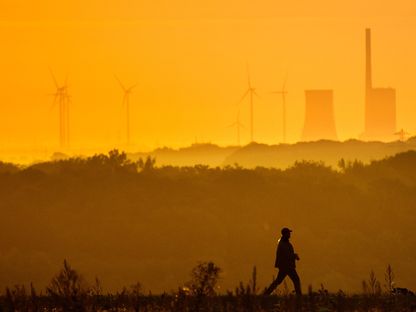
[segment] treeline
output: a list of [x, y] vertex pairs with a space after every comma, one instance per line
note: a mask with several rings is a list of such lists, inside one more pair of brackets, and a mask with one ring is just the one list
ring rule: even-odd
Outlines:
[[298, 269], [304, 286], [311, 284], [316, 287], [322, 283], [332, 290], [360, 291], [362, 287], [360, 282], [371, 268], [381, 275], [387, 263], [392, 264], [397, 273], [397, 286], [415, 288], [416, 235], [414, 235], [416, 194], [416, 152], [407, 152], [365, 165], [359, 162], [347, 162], [340, 160], [338, 170], [334, 170], [322, 163], [312, 162], [298, 162], [286, 170], [262, 168], [244, 169], [237, 165], [220, 168], [203, 166], [185, 167], [157, 166], [155, 159], [149, 158], [133, 162], [123, 153], [113, 151], [107, 154], [35, 164], [26, 168], [0, 163], [0, 246], [0, 288], [9, 285], [33, 282], [37, 285], [47, 285], [50, 277], [65, 257], [88, 275], [102, 277], [105, 290], [114, 290], [138, 280], [155, 293], [175, 288], [179, 282], [187, 279], [188, 269], [199, 261], [212, 260], [225, 270], [221, 286], [228, 290], [245, 278], [245, 274], [256, 264], [258, 271], [258, 283], [262, 287], [268, 284], [275, 273], [273, 266], [276, 241], [281, 227], [286, 226], [293, 228], [293, 243], [301, 258]]
[[[400, 153], [382, 160], [371, 161], [368, 165], [359, 160], [351, 161], [345, 161], [342, 157], [338, 162], [338, 171], [332, 168], [323, 162], [305, 161], [297, 161], [287, 169], [265, 168], [260, 166], [254, 169], [243, 168], [237, 164], [220, 167], [211, 167], [207, 165], [197, 165], [189, 167], [185, 166], [156, 166], [156, 159], [150, 156], [134, 161], [130, 160], [125, 153], [117, 150], [112, 150], [107, 155], [103, 154], [99, 154], [89, 157], [77, 157], [38, 163], [28, 166], [22, 166], [10, 163], [0, 162], [0, 174], [7, 175], [20, 173], [27, 174], [34, 172], [51, 175], [58, 174], [71, 174], [75, 172], [83, 174], [88, 173], [107, 173], [111, 174], [125, 172], [134, 173], [138, 174], [152, 170], [152, 174], [162, 176], [188, 175], [188, 176], [222, 172], [254, 172], [261, 175], [291, 174], [295, 172], [305, 171], [306, 174], [314, 172], [326, 175], [328, 173], [336, 174], [340, 171], [346, 175], [357, 175], [361, 177], [366, 176], [376, 178], [394, 173], [399, 178], [404, 174], [407, 176], [414, 176], [416, 169], [414, 165], [416, 160], [416, 151], [410, 150], [408, 152]], [[379, 174], [375, 174], [378, 170]]]

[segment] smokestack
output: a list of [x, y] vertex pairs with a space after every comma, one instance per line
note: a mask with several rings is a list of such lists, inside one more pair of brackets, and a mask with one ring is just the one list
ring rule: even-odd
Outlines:
[[366, 30], [366, 63], [365, 74], [366, 78], [365, 87], [365, 126], [362, 138], [366, 140], [390, 140], [394, 138], [393, 134], [396, 132], [396, 91], [392, 88], [374, 88], [372, 85], [372, 73], [371, 50], [371, 31], [368, 27]]
[[366, 90], [367, 96], [370, 91], [371, 91], [372, 87], [372, 72], [371, 53], [371, 29], [367, 28], [366, 31]]

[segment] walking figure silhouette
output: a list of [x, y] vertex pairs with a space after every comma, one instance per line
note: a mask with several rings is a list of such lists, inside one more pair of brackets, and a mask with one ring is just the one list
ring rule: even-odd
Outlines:
[[302, 294], [301, 292], [300, 279], [296, 271], [296, 261], [300, 260], [298, 255], [294, 251], [294, 249], [292, 245], [289, 241], [291, 234], [291, 230], [285, 227], [281, 231], [281, 237], [278, 242], [276, 254], [275, 267], [279, 269], [277, 277], [264, 292], [265, 295], [270, 295], [283, 281], [286, 276], [289, 276], [293, 282], [296, 294], [300, 296]]

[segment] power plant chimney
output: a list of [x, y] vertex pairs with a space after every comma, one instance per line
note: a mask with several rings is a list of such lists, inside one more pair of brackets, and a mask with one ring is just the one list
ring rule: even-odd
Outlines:
[[371, 29], [367, 28], [366, 31], [366, 95], [368, 96], [369, 93], [372, 88], [372, 70], [371, 51]]
[[372, 83], [371, 36], [371, 30], [366, 28], [365, 33], [366, 57], [365, 80], [365, 129], [361, 139], [370, 140], [390, 140], [394, 139], [394, 133], [396, 133], [396, 91], [392, 88], [374, 88]]
[[331, 140], [337, 140], [334, 117], [333, 100], [333, 90], [306, 90], [305, 93], [306, 102], [305, 111], [305, 119], [302, 140], [305, 141], [315, 141], [324, 139]]

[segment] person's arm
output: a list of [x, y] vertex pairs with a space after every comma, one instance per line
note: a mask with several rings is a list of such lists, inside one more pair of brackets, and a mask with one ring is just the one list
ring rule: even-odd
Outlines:
[[281, 260], [282, 248], [281, 244], [278, 243], [276, 251], [275, 268], [278, 268]]
[[296, 254], [293, 247], [291, 244], [291, 248], [293, 255], [293, 256], [295, 260], [300, 260], [300, 259], [297, 253]]

